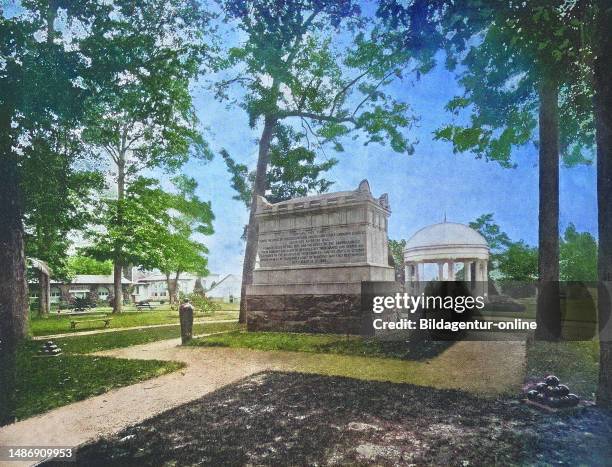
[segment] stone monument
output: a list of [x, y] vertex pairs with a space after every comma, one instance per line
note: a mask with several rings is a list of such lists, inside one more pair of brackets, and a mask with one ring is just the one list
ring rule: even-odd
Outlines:
[[362, 282], [381, 281], [394, 281], [394, 269], [389, 263], [387, 228], [390, 211], [387, 194], [373, 198], [368, 182], [364, 179], [356, 190], [305, 197], [272, 204], [258, 196], [256, 215], [259, 230], [258, 245], [258, 258], [252, 283], [247, 290], [247, 330], [265, 330], [348, 333], [355, 334], [360, 332], [362, 313], [361, 300]]

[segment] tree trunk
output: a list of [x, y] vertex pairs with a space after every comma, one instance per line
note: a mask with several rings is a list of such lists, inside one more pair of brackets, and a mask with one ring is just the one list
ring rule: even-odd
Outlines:
[[558, 85], [551, 79], [544, 78], [540, 85], [539, 92], [539, 225], [539, 257], [538, 261], [539, 277], [537, 313], [536, 318], [537, 324], [536, 337], [545, 340], [556, 340], [560, 338], [561, 332], [561, 314], [559, 292], [559, 132], [558, 109]]
[[180, 271], [177, 271], [175, 277], [174, 281], [173, 296], [174, 303], [179, 304], [179, 285]]
[[[123, 267], [122, 260], [122, 246], [119, 242], [115, 247], [114, 258], [114, 302], [113, 313], [121, 313], [123, 304], [122, 277], [122, 271]], [[122, 204], [125, 197], [125, 152], [120, 152], [120, 156], [117, 163], [117, 186], [118, 190], [117, 207], [117, 224], [121, 225], [123, 221], [122, 212], [123, 208]]]
[[0, 292], [0, 426], [14, 420], [15, 374], [17, 345], [27, 334], [28, 299], [23, 235], [22, 208], [17, 157], [13, 154], [10, 125], [12, 113], [6, 105], [0, 107], [0, 220]]
[[43, 271], [39, 269], [39, 307], [38, 312], [39, 316], [48, 316], [50, 309], [49, 298], [50, 300], [50, 279], [48, 275]]
[[269, 163], [269, 153], [272, 140], [277, 121], [277, 118], [273, 116], [266, 116], [264, 122], [264, 126], [259, 144], [259, 152], [249, 218], [247, 229], [247, 235], [242, 277], [240, 310], [239, 317], [239, 323], [245, 323], [247, 318], [246, 313], [247, 302], [246, 297], [246, 290], [248, 285], [252, 284], [253, 274], [257, 252], [257, 240], [258, 234], [255, 216], [257, 204], [257, 196], [264, 196], [266, 188], [266, 176]]
[[597, 5], [597, 18], [595, 28], [595, 42], [596, 58], [594, 64], [594, 110], [596, 130], [597, 156], [598, 237], [598, 310], [600, 353], [599, 380], [597, 395], [597, 404], [612, 409], [612, 212], [612, 85], [610, 81], [610, 72], [612, 68], [612, 36], [609, 31], [609, 26], [612, 22], [612, 10], [607, 0], [598, 0]]
[[169, 304], [172, 308], [173, 301], [172, 303], [172, 295], [173, 297], [172, 291], [173, 287], [172, 286], [172, 281], [170, 278], [170, 273], [166, 273], [166, 281], [169, 299]]

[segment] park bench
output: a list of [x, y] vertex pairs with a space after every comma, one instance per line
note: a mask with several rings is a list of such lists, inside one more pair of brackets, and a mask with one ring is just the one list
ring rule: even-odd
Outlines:
[[150, 310], [153, 310], [154, 308], [149, 301], [141, 301], [136, 304], [136, 308], [137, 310], [141, 310], [146, 308]]
[[110, 323], [113, 319], [110, 317], [100, 317], [102, 318], [97, 318], [82, 320], [72, 320], [70, 321], [71, 327], [71, 329], [76, 329], [78, 324], [80, 323], [99, 322], [104, 322], [104, 326], [105, 328], [109, 327]]

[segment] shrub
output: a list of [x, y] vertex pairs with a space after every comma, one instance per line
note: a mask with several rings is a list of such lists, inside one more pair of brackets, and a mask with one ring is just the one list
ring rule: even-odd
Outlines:
[[201, 294], [192, 293], [188, 296], [193, 306], [195, 311], [206, 314], [213, 314], [221, 309], [220, 305], [214, 302], [205, 296]]

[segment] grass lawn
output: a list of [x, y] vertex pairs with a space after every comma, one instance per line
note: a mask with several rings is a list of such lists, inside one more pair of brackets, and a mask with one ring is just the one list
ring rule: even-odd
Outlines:
[[[59, 357], [43, 358], [35, 356], [45, 341], [27, 341], [21, 350], [18, 359], [17, 418], [22, 419], [77, 401], [103, 393], [115, 388], [129, 385], [183, 368], [183, 364], [177, 362], [149, 360], [132, 360], [84, 355], [88, 353], [180, 337], [179, 327], [158, 328], [129, 330], [91, 335], [69, 337], [53, 340], [65, 353]], [[240, 325], [235, 323], [194, 324], [194, 333], [216, 332], [239, 329]]]
[[333, 334], [316, 334], [272, 332], [247, 332], [237, 331], [230, 333], [198, 339], [194, 339], [190, 345], [212, 347], [249, 348], [259, 350], [278, 350], [372, 357], [420, 360], [434, 356], [450, 346], [452, 342], [420, 342], [408, 343], [404, 341], [389, 341], [385, 342], [375, 339], [369, 339], [358, 336], [349, 336]]
[[[176, 338], [180, 337], [180, 331], [179, 327], [159, 327], [161, 328], [138, 329], [88, 335], [68, 337], [53, 340], [64, 352], [76, 354], [83, 354], [147, 343], [160, 340]], [[201, 324], [194, 324], [193, 334], [213, 333], [216, 332], [237, 330], [241, 329], [242, 325], [235, 323], [203, 323]], [[42, 345], [43, 341], [37, 341]]]
[[549, 374], [553, 374], [559, 377], [562, 383], [568, 385], [571, 391], [583, 398], [594, 399], [598, 379], [599, 345], [598, 341], [582, 341], [552, 342], [530, 341], [527, 348], [527, 380], [540, 380]]
[[16, 405], [17, 404], [16, 416], [20, 420], [64, 405], [106, 392], [114, 388], [128, 385], [177, 370], [184, 365], [176, 362], [149, 360], [131, 360], [81, 355], [65, 354], [58, 357], [37, 357], [36, 354], [42, 342], [28, 341], [18, 354]]
[[[75, 332], [91, 329], [102, 328], [103, 323], [99, 322], [93, 323], [84, 323], [75, 329], [71, 329], [70, 320], [85, 320], [103, 316], [111, 313], [112, 309], [99, 307], [90, 315], [71, 316], [67, 315], [61, 316], [52, 313], [45, 318], [31, 316], [30, 327], [32, 335], [37, 336]], [[179, 316], [178, 311], [167, 309], [163, 310], [145, 311], [125, 311], [120, 314], [112, 315], [111, 328], [127, 328], [151, 325], [170, 324], [179, 324]], [[211, 314], [194, 314], [194, 320], [214, 320], [237, 319], [238, 315], [238, 309], [232, 310], [224, 309]]]
[[438, 388], [458, 388], [487, 397], [519, 393], [524, 380], [524, 344], [520, 342], [474, 342], [466, 341], [452, 342], [444, 341], [386, 342], [352, 336], [261, 332], [255, 333], [233, 332], [196, 339], [190, 345], [207, 347], [246, 348], [264, 351], [291, 351], [278, 354], [274, 357], [284, 362], [283, 368], [292, 371], [354, 378], [362, 380], [371, 380], [413, 384]]

